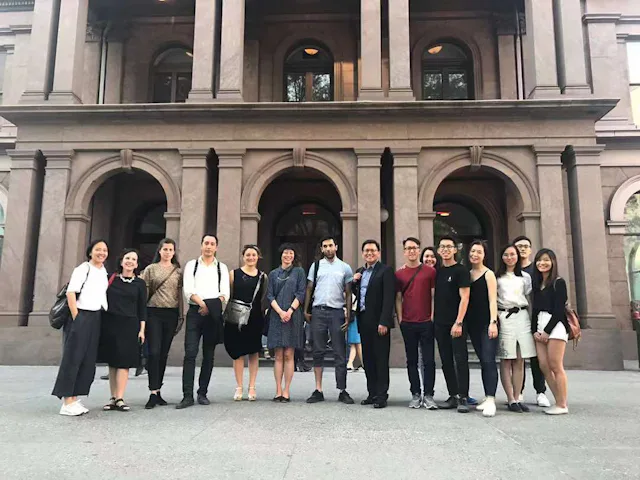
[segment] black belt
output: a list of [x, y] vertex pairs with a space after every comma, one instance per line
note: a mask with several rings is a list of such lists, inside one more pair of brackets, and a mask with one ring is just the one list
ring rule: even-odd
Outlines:
[[341, 310], [342, 308], [331, 307], [324, 305], [318, 305], [312, 307], [313, 309], [328, 310]]
[[518, 313], [522, 310], [526, 310], [526, 307], [513, 307], [508, 309], [502, 308], [498, 308], [498, 310], [503, 312], [507, 312], [507, 314], [505, 318], [508, 318], [513, 315]]

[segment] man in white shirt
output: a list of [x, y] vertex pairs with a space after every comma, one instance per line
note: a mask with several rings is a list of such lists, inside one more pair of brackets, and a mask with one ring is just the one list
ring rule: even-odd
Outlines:
[[197, 392], [197, 402], [202, 405], [210, 405], [207, 393], [213, 367], [215, 346], [222, 342], [222, 313], [230, 295], [229, 271], [226, 265], [218, 261], [215, 256], [218, 245], [218, 240], [215, 234], [205, 234], [202, 239], [201, 246], [201, 255], [198, 259], [189, 261], [184, 268], [183, 275], [183, 289], [185, 297], [189, 304], [186, 321], [185, 336], [185, 351], [182, 380], [183, 386], [183, 399], [175, 408], [182, 409], [194, 405], [193, 390], [194, 386], [195, 364], [201, 337], [203, 358], [199, 380], [199, 388]]

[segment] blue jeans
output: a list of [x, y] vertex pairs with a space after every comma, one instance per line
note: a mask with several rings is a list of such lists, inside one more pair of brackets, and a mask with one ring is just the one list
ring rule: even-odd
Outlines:
[[345, 332], [340, 329], [345, 321], [344, 313], [342, 308], [338, 309], [323, 307], [313, 307], [312, 311], [311, 330], [313, 341], [313, 359], [314, 367], [322, 367], [323, 365], [327, 342], [329, 333], [331, 336], [334, 360], [336, 383], [338, 390], [346, 390], [347, 367], [346, 346]]
[[496, 353], [498, 346], [498, 338], [490, 339], [488, 335], [488, 325], [483, 325], [477, 326], [470, 323], [467, 327], [468, 333], [475, 351], [481, 363], [481, 372], [484, 390], [486, 396], [496, 396], [498, 380], [498, 373], [496, 361]]

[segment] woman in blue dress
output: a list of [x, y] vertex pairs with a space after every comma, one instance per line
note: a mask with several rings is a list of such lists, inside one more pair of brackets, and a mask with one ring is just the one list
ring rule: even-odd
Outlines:
[[303, 347], [304, 323], [303, 308], [305, 296], [306, 282], [306, 276], [304, 270], [298, 264], [298, 256], [293, 245], [284, 243], [279, 249], [281, 265], [269, 273], [267, 299], [270, 306], [267, 321], [269, 322], [267, 340], [267, 348], [275, 350], [274, 374], [276, 382], [276, 394], [273, 400], [279, 402], [290, 402], [290, 388], [295, 366], [294, 358], [295, 350]]

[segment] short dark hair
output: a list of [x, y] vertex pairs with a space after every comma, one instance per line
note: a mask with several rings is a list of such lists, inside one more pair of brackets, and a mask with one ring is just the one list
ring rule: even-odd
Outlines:
[[241, 251], [241, 254], [243, 257], [247, 250], [252, 249], [256, 251], [258, 255], [259, 258], [262, 258], [262, 253], [260, 249], [257, 245], [253, 244], [246, 244], [248, 245], [244, 245]]
[[285, 250], [290, 250], [294, 252], [294, 259], [292, 263], [295, 266], [300, 266], [300, 260], [299, 255], [296, 248], [295, 247], [292, 243], [283, 243], [278, 249], [278, 255], [280, 260]]
[[522, 276], [522, 269], [521, 269], [519, 252], [515, 244], [511, 243], [503, 246], [500, 251], [498, 267], [496, 273], [496, 277], [499, 278], [507, 273], [507, 267], [502, 257], [508, 248], [513, 248], [517, 254], [518, 260], [514, 267], [514, 274], [517, 276]]
[[133, 248], [125, 248], [121, 253], [118, 258], [117, 261], [116, 270], [117, 268], [117, 273], [121, 274], [123, 271], [122, 265], [121, 265], [123, 260], [126, 255], [130, 253], [134, 253], [137, 255], [138, 259], [138, 266], [134, 271], [134, 272], [137, 276], [139, 269], [139, 265], [140, 255], [137, 249]]
[[381, 247], [378, 241], [373, 239], [367, 239], [362, 243], [361, 250], [364, 251], [365, 246], [369, 244], [374, 244], [379, 252], [381, 249]]
[[174, 255], [171, 260], [172, 264], [180, 268], [180, 263], [178, 260], [177, 246], [175, 241], [170, 238], [163, 238], [159, 243], [155, 252], [152, 263], [157, 263], [161, 260], [160, 252], [165, 244], [170, 244], [174, 246]]
[[469, 246], [469, 250], [471, 250], [472, 247], [478, 245], [482, 247], [485, 253], [486, 254], [488, 250], [488, 244], [485, 240], [479, 239], [475, 239], [477, 240], [472, 241]]
[[406, 238], [402, 241], [403, 248], [406, 244], [406, 242], [411, 241], [415, 243], [416, 243], [417, 246], [421, 246], [421, 243], [419, 239], [411, 236]]
[[524, 240], [528, 241], [531, 246], [532, 244], [532, 242], [530, 238], [526, 236], [522, 235], [515, 238], [512, 243], [515, 245], [516, 243]]
[[443, 236], [439, 239], [438, 246], [444, 240], [453, 242], [455, 248], [459, 247], [458, 246], [458, 241], [452, 236], [450, 236], [446, 235], [448, 236]]
[[100, 238], [92, 241], [90, 243], [86, 250], [85, 256], [88, 261], [91, 260], [91, 253], [94, 247], [99, 243], [103, 243], [107, 246], [107, 250], [109, 248], [106, 240]]
[[[534, 263], [535, 267], [533, 273], [533, 284], [535, 288], [540, 289], [544, 285], [545, 288], [551, 285], [553, 285], [559, 276], [557, 263], [557, 256], [553, 250], [547, 248], [543, 248], [537, 252], [534, 258]], [[552, 268], [547, 279], [546, 283], [544, 283], [542, 274], [537, 267], [537, 263], [544, 254], [548, 255], [552, 263]]]
[[325, 241], [332, 240], [336, 245], [338, 244], [336, 239], [335, 236], [331, 235], [327, 235], [323, 237], [322, 237], [319, 243], [320, 247]]
[[220, 244], [218, 238], [216, 234], [209, 233], [205, 233], [202, 237], [201, 240], [201, 244], [202, 244], [205, 238], [209, 236], [209, 237], [213, 237], [216, 241], [216, 245]]

